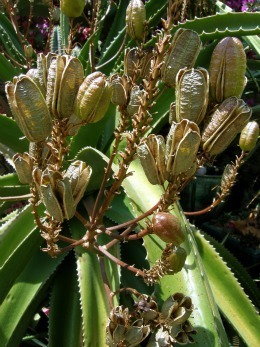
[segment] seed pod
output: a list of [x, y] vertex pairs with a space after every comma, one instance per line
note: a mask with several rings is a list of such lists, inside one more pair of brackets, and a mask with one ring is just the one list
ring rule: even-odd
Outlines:
[[20, 154], [21, 153], [16, 153], [13, 157], [12, 159], [15, 166], [15, 167], [19, 180], [22, 184], [28, 184], [32, 182], [32, 176], [33, 164], [32, 159], [29, 155], [28, 153], [24, 153]]
[[66, 172], [64, 176], [64, 178], [68, 178], [70, 183], [74, 200], [76, 206], [78, 203], [82, 198], [84, 194], [92, 173], [92, 168], [85, 163], [79, 160], [77, 160], [70, 165]]
[[255, 121], [251, 121], [244, 127], [241, 133], [239, 143], [240, 148], [244, 151], [248, 151], [248, 152], [255, 148], [259, 135], [259, 126], [257, 122]]
[[133, 77], [135, 74], [137, 78], [138, 77], [140, 73], [140, 60], [137, 48], [130, 48], [132, 49], [127, 49], [125, 50], [124, 63], [124, 74], [128, 77], [133, 78]]
[[75, 112], [77, 116], [88, 123], [94, 123], [98, 121], [103, 118], [109, 106], [112, 94], [112, 89], [110, 85], [107, 81], [106, 77], [103, 73], [99, 72], [94, 72], [85, 78], [84, 82], [81, 85], [78, 92], [75, 105]]
[[154, 47], [148, 47], [148, 48], [144, 50], [144, 55], [142, 61], [140, 74], [143, 79], [149, 80], [150, 74], [154, 66], [154, 62], [155, 54], [153, 48]]
[[48, 106], [54, 117], [65, 118], [69, 118], [73, 112], [74, 103], [79, 88], [83, 80], [84, 74], [82, 65], [78, 59], [74, 57], [66, 56], [57, 56], [57, 58], [52, 60], [48, 74], [46, 103], [47, 101]]
[[164, 242], [173, 244], [175, 246], [179, 246], [181, 243], [185, 241], [185, 239], [184, 234], [183, 234], [181, 229], [181, 225], [177, 217], [171, 214], [172, 213], [163, 212], [159, 212], [154, 215], [152, 222], [153, 224], [153, 232], [163, 240]]
[[165, 142], [163, 137], [159, 135], [150, 134], [146, 139], [146, 141], [138, 145], [137, 154], [139, 158], [147, 178], [151, 184], [159, 184], [163, 185], [165, 181], [165, 165], [164, 161], [165, 157]]
[[175, 87], [176, 81], [176, 76], [179, 70], [186, 67], [186, 68], [190, 69], [194, 64], [200, 51], [201, 43], [200, 39], [197, 33], [191, 30], [187, 29], [179, 29], [175, 34], [172, 42], [166, 55], [164, 63], [162, 67], [162, 80], [167, 86], [171, 87]]
[[209, 86], [209, 78], [207, 70], [202, 68], [196, 69], [188, 69], [184, 68], [179, 71], [176, 77], [176, 118], [178, 123], [183, 119], [187, 119], [196, 123], [196, 124], [200, 124], [204, 117], [205, 116], [208, 104]]
[[199, 129], [196, 123], [185, 119], [184, 119], [179, 123], [173, 123], [171, 127], [167, 138], [166, 147], [166, 165], [167, 177], [168, 181], [174, 180], [174, 177], [187, 171], [192, 167], [196, 159], [197, 154], [201, 139]]
[[25, 45], [24, 48], [24, 53], [26, 58], [29, 59], [31, 58], [34, 52], [33, 48], [31, 44], [27, 45]]
[[125, 105], [127, 101], [127, 94], [124, 85], [123, 80], [121, 76], [117, 74], [111, 76], [111, 80], [112, 96], [111, 100], [113, 104], [118, 105]]
[[6, 86], [6, 92], [9, 104], [14, 117], [23, 133], [30, 142], [38, 142], [42, 141], [48, 137], [52, 130], [52, 120], [45, 100], [38, 86], [29, 77], [22, 75], [15, 79], [14, 80], [14, 84], [9, 82]]
[[60, 0], [60, 8], [61, 10], [66, 16], [75, 18], [81, 16], [82, 13], [84, 9], [86, 2], [85, 0]]
[[130, 0], [129, 4], [126, 10], [126, 30], [129, 36], [133, 39], [138, 40], [142, 40], [144, 36], [144, 32], [146, 16], [146, 12], [145, 7], [142, 1], [140, 0]]
[[[73, 198], [71, 186], [68, 177], [63, 179], [62, 175], [58, 172], [50, 172], [47, 168], [41, 176], [40, 187], [38, 186], [41, 192], [41, 197], [48, 213], [58, 222], [61, 222], [65, 219], [69, 219], [73, 217], [75, 213], [76, 206]], [[35, 176], [39, 184], [39, 177], [36, 176], [37, 172], [34, 172], [34, 178]]]
[[167, 261], [169, 265], [169, 269], [168, 273], [170, 274], [174, 274], [180, 272], [184, 266], [187, 257], [187, 253], [184, 248], [180, 247], [176, 247], [178, 248], [174, 249], [172, 254], [170, 254], [170, 256], [166, 258], [166, 262]]
[[127, 107], [127, 111], [130, 116], [132, 116], [136, 113], [137, 113], [141, 104], [141, 98], [144, 94], [144, 91], [140, 89], [140, 87], [136, 85], [135, 84], [131, 90], [129, 103]]
[[241, 132], [245, 125], [249, 120], [251, 116], [252, 111], [250, 107], [241, 99], [237, 99], [236, 97], [230, 97], [222, 102], [213, 114], [211, 119], [202, 134], [202, 140], [203, 150], [210, 156], [216, 155], [222, 152], [226, 149], [236, 136], [237, 134]]
[[181, 324], [183, 324], [190, 316], [193, 310], [193, 308], [192, 301], [190, 297], [186, 296], [182, 293], [175, 293], [175, 294], [169, 297], [163, 304], [161, 310], [162, 315], [162, 319], [167, 319], [168, 324], [171, 326], [175, 326]]
[[220, 103], [224, 100], [232, 96], [240, 98], [246, 84], [245, 71], [246, 73], [246, 55], [244, 51], [243, 45], [238, 38], [230, 37], [226, 37], [220, 41], [214, 50], [211, 58], [209, 70], [210, 80], [210, 95], [212, 99], [218, 103]]

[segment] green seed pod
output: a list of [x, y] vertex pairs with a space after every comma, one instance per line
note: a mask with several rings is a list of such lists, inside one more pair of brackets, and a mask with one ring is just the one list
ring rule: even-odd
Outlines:
[[199, 53], [201, 46], [201, 42], [198, 34], [194, 31], [187, 29], [179, 29], [175, 34], [172, 42], [166, 55], [162, 69], [162, 80], [167, 86], [171, 87], [175, 87], [176, 81], [176, 76], [179, 70], [185, 67], [189, 69], [193, 67]]
[[246, 79], [245, 75], [246, 69], [246, 55], [244, 51], [243, 45], [238, 38], [230, 37], [226, 37], [220, 41], [214, 50], [211, 58], [209, 70], [210, 80], [210, 96], [215, 102], [220, 103], [224, 100], [232, 96], [240, 98], [246, 84]]
[[249, 120], [251, 116], [252, 111], [250, 107], [241, 99], [237, 99], [236, 97], [230, 97], [222, 102], [213, 114], [211, 119], [202, 134], [202, 140], [203, 150], [210, 156], [216, 155], [224, 151], [231, 143], [238, 133], [240, 133]]
[[14, 117], [22, 131], [30, 142], [38, 142], [42, 141], [51, 134], [52, 128], [52, 120], [45, 100], [38, 86], [27, 76], [22, 75], [15, 79], [14, 78], [14, 83], [8, 83], [6, 86], [6, 92], [8, 101]]
[[183, 119], [187, 119], [194, 122], [199, 125], [205, 116], [208, 104], [209, 88], [209, 78], [207, 70], [202, 68], [196, 69], [188, 69], [184, 68], [179, 71], [176, 77], [176, 114], [177, 122], [179, 122]]
[[132, 78], [135, 74], [137, 78], [138, 77], [140, 73], [140, 68], [139, 63], [140, 65], [140, 60], [137, 48], [130, 48], [132, 49], [127, 49], [125, 50], [124, 63], [124, 73], [127, 77]]
[[24, 48], [24, 53], [26, 58], [29, 59], [31, 58], [34, 52], [33, 48], [31, 44], [27, 45], [25, 45]]
[[173, 123], [171, 127], [167, 138], [166, 147], [166, 164], [167, 178], [170, 182], [174, 180], [175, 176], [180, 174], [184, 174], [194, 165], [201, 140], [199, 128], [195, 122], [184, 119], [179, 123]]
[[248, 152], [254, 149], [258, 139], [259, 135], [259, 126], [257, 122], [255, 121], [251, 121], [244, 127], [241, 133], [239, 143], [240, 148], [244, 151], [248, 151]]
[[22, 154], [18, 153], [14, 155], [12, 159], [15, 166], [16, 171], [20, 182], [23, 184], [28, 184], [32, 182], [32, 176], [33, 164], [32, 159], [28, 153], [24, 153]]
[[76, 205], [73, 197], [72, 190], [70, 183], [68, 178], [64, 178], [63, 180], [57, 181], [56, 188], [56, 194], [61, 205], [63, 213], [65, 219], [69, 220], [70, 219], [74, 216], [76, 209]]
[[84, 9], [86, 2], [85, 0], [60, 0], [60, 8], [61, 10], [66, 16], [75, 18], [81, 16], [82, 13]]
[[112, 91], [112, 96], [111, 100], [113, 104], [118, 105], [125, 105], [127, 101], [127, 94], [124, 85], [123, 80], [121, 76], [117, 74], [111, 76], [111, 80], [110, 78]]
[[52, 60], [48, 72], [46, 101], [50, 111], [54, 117], [63, 118], [68, 118], [72, 115], [75, 101], [78, 90], [82, 82], [84, 77], [84, 73], [82, 65], [78, 59], [74, 57], [66, 56], [57, 56], [57, 58]]
[[144, 93], [144, 91], [140, 89], [140, 87], [136, 85], [135, 84], [131, 90], [130, 96], [130, 100], [127, 107], [127, 111], [130, 116], [132, 116], [136, 113], [137, 113], [141, 104], [141, 98], [143, 97]]
[[184, 266], [187, 257], [187, 253], [184, 248], [180, 247], [176, 247], [178, 248], [174, 249], [172, 254], [170, 254], [170, 256], [166, 258], [166, 260], [169, 264], [169, 269], [168, 274], [174, 274], [180, 272]]
[[147, 178], [151, 184], [159, 184], [163, 185], [165, 181], [165, 165], [164, 161], [165, 157], [165, 142], [163, 137], [159, 135], [150, 134], [145, 141], [138, 145], [137, 150], [137, 154], [139, 158]]
[[79, 160], [77, 160], [70, 165], [66, 172], [64, 176], [64, 178], [68, 178], [70, 183], [74, 200], [76, 206], [78, 203], [82, 198], [84, 194], [92, 173], [92, 168], [85, 163]]
[[112, 90], [111, 85], [107, 82], [107, 78], [103, 73], [99, 72], [94, 72], [85, 78], [84, 82], [81, 85], [78, 92], [75, 105], [75, 114], [80, 118], [88, 123], [95, 123], [103, 118], [109, 106], [111, 99], [112, 94]]
[[181, 225], [177, 217], [167, 212], [159, 212], [154, 215], [152, 222], [153, 224], [153, 232], [163, 240], [164, 242], [173, 244], [175, 246], [179, 246], [183, 241], [184, 243], [185, 239], [184, 234], [183, 234], [181, 229]]
[[144, 32], [146, 16], [146, 12], [145, 7], [142, 1], [140, 0], [130, 0], [129, 4], [126, 10], [126, 30], [129, 36], [133, 39], [138, 40], [142, 40], [144, 36]]

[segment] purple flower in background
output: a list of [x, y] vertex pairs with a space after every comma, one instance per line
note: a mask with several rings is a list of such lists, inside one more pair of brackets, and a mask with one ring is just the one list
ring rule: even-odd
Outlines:
[[226, 5], [227, 5], [233, 9], [234, 11], [238, 12], [242, 11], [242, 12], [250, 10], [250, 11], [254, 11], [258, 1], [254, 0], [232, 0], [228, 1], [225, 1]]

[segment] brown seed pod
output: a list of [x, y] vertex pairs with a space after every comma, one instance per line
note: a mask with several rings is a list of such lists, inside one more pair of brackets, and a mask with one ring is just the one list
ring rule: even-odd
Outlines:
[[172, 42], [166, 55], [165, 59], [165, 63], [162, 68], [162, 80], [167, 86], [171, 87], [175, 87], [176, 81], [176, 76], [179, 70], [186, 67], [188, 68], [192, 68], [196, 60], [200, 50], [201, 44], [200, 38], [197, 33], [191, 30], [187, 29], [179, 29], [175, 34]]
[[153, 224], [153, 232], [158, 236], [165, 242], [167, 243], [171, 243], [175, 246], [179, 246], [185, 239], [184, 235], [182, 232], [180, 223], [177, 217], [168, 212], [159, 212], [154, 215], [152, 222]]
[[218, 103], [220, 103], [224, 100], [232, 96], [240, 98], [244, 89], [246, 82], [245, 71], [246, 73], [246, 55], [244, 51], [243, 45], [239, 39], [234, 37], [226, 37], [220, 41], [214, 50], [211, 58], [209, 70], [210, 82], [210, 95], [212, 99]]

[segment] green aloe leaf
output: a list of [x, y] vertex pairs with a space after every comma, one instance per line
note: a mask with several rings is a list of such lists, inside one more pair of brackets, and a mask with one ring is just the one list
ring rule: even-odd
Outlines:
[[179, 23], [178, 27], [174, 27], [172, 30], [172, 34], [174, 34], [178, 28], [192, 29], [198, 33], [200, 37], [203, 42], [222, 38], [228, 36], [235, 36], [260, 35], [260, 13], [250, 13], [246, 12], [240, 13], [228, 12], [202, 18], [197, 18], [193, 20], [188, 20], [184, 23]]
[[22, 70], [13, 66], [10, 62], [10, 61], [6, 59], [4, 55], [0, 54], [0, 79], [2, 79], [4, 81], [10, 81], [14, 78], [13, 77], [22, 73]]
[[[105, 329], [107, 322], [109, 309], [108, 306], [108, 299], [106, 296], [105, 289], [101, 272], [100, 263], [98, 260], [97, 254], [91, 251], [87, 251], [81, 246], [77, 246], [75, 249], [77, 268], [79, 292], [80, 292], [80, 302], [82, 313], [82, 331], [84, 338], [84, 347], [96, 347], [105, 346], [105, 338], [106, 336]], [[78, 239], [82, 238], [85, 232], [85, 228], [77, 220], [72, 220], [70, 223], [71, 232], [73, 238]]]
[[4, 200], [5, 197], [12, 197], [25, 195], [30, 193], [29, 186], [27, 185], [21, 184], [18, 178], [17, 174], [6, 174], [8, 175], [1, 176], [0, 179], [0, 201]]
[[29, 146], [28, 140], [26, 139], [21, 131], [15, 121], [8, 117], [0, 114], [0, 150], [2, 153], [10, 158], [12, 158], [13, 155], [18, 152], [24, 152], [28, 150]]
[[82, 339], [81, 324], [80, 296], [78, 290], [76, 267], [74, 254], [70, 253], [66, 258], [59, 268], [58, 273], [56, 274], [51, 296], [50, 305], [49, 328], [49, 347], [63, 346], [78, 347]]
[[[207, 280], [198, 252], [197, 248], [190, 229], [187, 222], [178, 205], [175, 205], [174, 212], [178, 217], [181, 223], [183, 231], [187, 237], [184, 246], [188, 254], [187, 263], [186, 267], [179, 273], [173, 276], [165, 276], [157, 286], [157, 294], [164, 301], [172, 294], [179, 291], [183, 292], [187, 295], [191, 296], [195, 307], [191, 321], [198, 333], [196, 336], [196, 346], [206, 345], [211, 346], [228, 346], [227, 339]], [[146, 211], [158, 202], [162, 192], [159, 186], [153, 186], [148, 182], [138, 161], [134, 161], [130, 167], [134, 174], [126, 179], [123, 185], [128, 196], [132, 199], [135, 206], [135, 211], [137, 215]], [[159, 257], [165, 245], [158, 237], [153, 235], [145, 237], [145, 244], [148, 254], [148, 259], [152, 266]]]
[[[1, 304], [0, 311], [0, 336], [1, 346], [6, 347], [16, 347], [20, 346], [21, 340], [27, 328], [29, 323], [32, 319], [35, 312], [46, 295], [50, 277], [64, 258], [64, 255], [54, 259], [50, 257], [39, 249], [30, 259], [23, 270], [17, 278], [7, 295]], [[17, 263], [21, 259], [17, 259], [13, 266], [15, 267]]]
[[244, 340], [248, 346], [257, 346], [260, 339], [260, 333], [259, 329], [260, 323], [260, 318], [257, 312], [239, 284], [229, 268], [223, 261], [219, 255], [204, 237], [194, 228], [193, 229], [194, 234], [206, 271], [207, 275], [210, 281], [211, 287], [213, 291], [214, 297], [221, 311], [228, 320], [231, 323], [238, 333]]
[[28, 205], [22, 211], [18, 211], [18, 213], [13, 213], [12, 217], [5, 224], [1, 225], [0, 232], [0, 275], [1, 279], [0, 294], [0, 303], [2, 302], [19, 274], [21, 273], [31, 258], [39, 248], [42, 242], [39, 231], [35, 227], [34, 220], [32, 214], [32, 207]]

